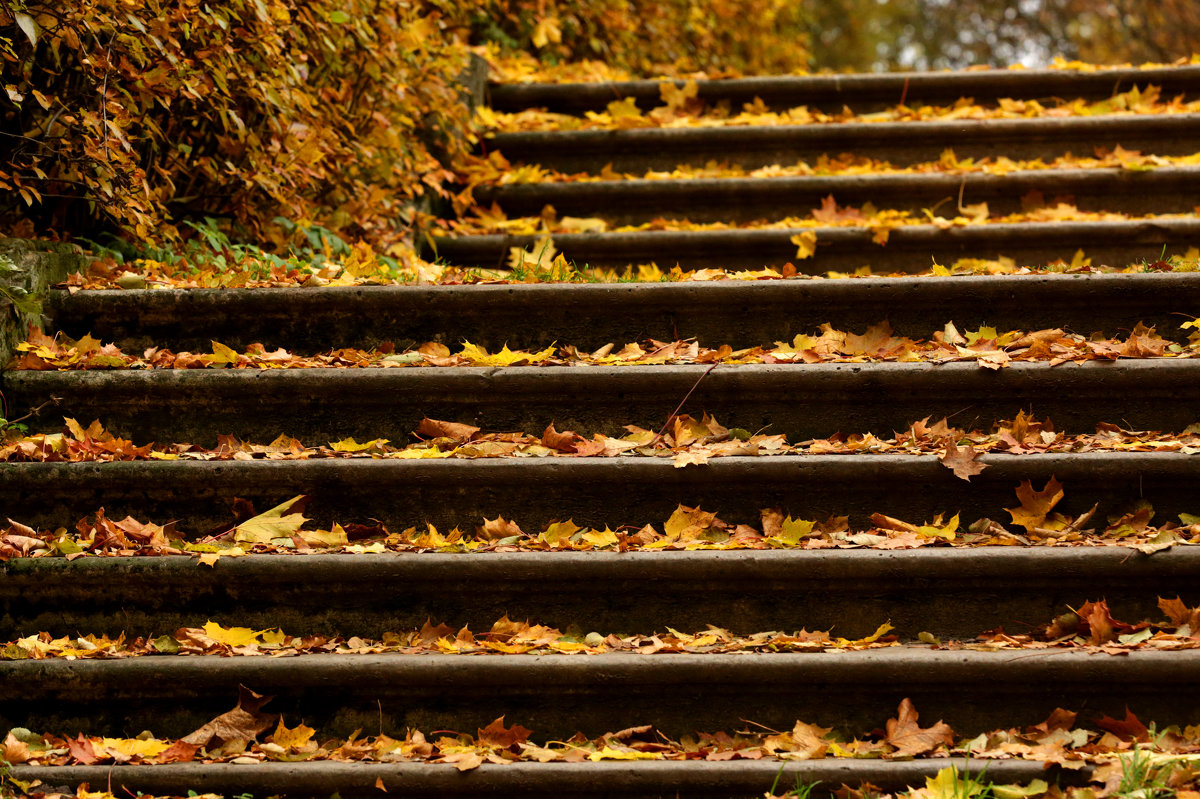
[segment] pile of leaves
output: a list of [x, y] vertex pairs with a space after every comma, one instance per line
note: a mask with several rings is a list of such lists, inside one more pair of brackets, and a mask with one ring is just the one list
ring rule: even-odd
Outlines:
[[[243, 627], [227, 627], [210, 620], [200, 627], [182, 627], [173, 634], [153, 637], [79, 635], [54, 637], [47, 631], [0, 644], [0, 660], [87, 659], [114, 659], [145, 656], [258, 656], [283, 657], [304, 654], [462, 654], [469, 655], [530, 654], [593, 655], [612, 652], [639, 655], [857, 651], [902, 645], [889, 622], [880, 625], [871, 635], [855, 639], [832, 636], [829, 631], [765, 631], [742, 635], [711, 625], [703, 631], [687, 633], [672, 629], [633, 635], [582, 631], [575, 626], [565, 631], [545, 625], [512, 620], [504, 616], [483, 633], [427, 622], [419, 629], [385, 633], [377, 639], [331, 635], [290, 635], [277, 628], [259, 630]], [[1014, 634], [998, 629], [982, 633], [973, 640], [944, 642], [924, 631], [906, 646], [948, 650], [1000, 651], [1005, 650], [1077, 649], [1120, 656], [1134, 650], [1176, 650], [1200, 648], [1200, 608], [1190, 608], [1179, 599], [1158, 598], [1164, 620], [1127, 623], [1114, 618], [1105, 600], [1085, 602], [1078, 610], [1069, 610], [1035, 632]]]
[[899, 759], [969, 754], [973, 758], [1023, 758], [1079, 769], [1091, 764], [1118, 764], [1120, 755], [1139, 749], [1180, 755], [1200, 753], [1200, 727], [1169, 728], [1154, 735], [1131, 713], [1124, 719], [1097, 718], [1092, 729], [1076, 727], [1076, 713], [1057, 708], [1044, 722], [1021, 729], [998, 730], [961, 741], [944, 721], [922, 729], [915, 706], [906, 698], [883, 728], [851, 738], [800, 720], [787, 731], [698, 734], [672, 739], [647, 724], [591, 739], [580, 732], [566, 741], [532, 742], [532, 731], [517, 725], [506, 727], [502, 717], [475, 734], [438, 732], [428, 736], [415, 729], [396, 739], [384, 733], [374, 737], [322, 740], [303, 722], [289, 729], [282, 718], [262, 711], [270, 699], [243, 688], [237, 707], [183, 738], [163, 741], [146, 732], [139, 739], [81, 735], [67, 738], [20, 729], [10, 731], [1, 750], [9, 763], [34, 765], [155, 764], [187, 762], [228, 762], [240, 764], [311, 761], [449, 763], [464, 771], [486, 764], [500, 766], [516, 762], [581, 762], [653, 760], [809, 760], [829, 757]]
[[1043, 362], [1053, 366], [1071, 362], [1110, 361], [1122, 358], [1192, 358], [1200, 354], [1200, 320], [1185, 321], [1180, 327], [1191, 332], [1185, 344], [1160, 337], [1155, 328], [1138, 323], [1124, 339], [1106, 338], [1098, 334], [1087, 337], [1057, 328], [1034, 331], [1001, 331], [987, 325], [962, 334], [951, 321], [926, 339], [897, 336], [886, 320], [868, 328], [863, 334], [848, 333], [823, 324], [818, 335], [797, 334], [790, 343], [736, 349], [725, 343], [712, 348], [691, 340], [633, 342], [618, 349], [611, 343], [589, 353], [571, 345], [551, 346], [538, 351], [511, 350], [506, 343], [498, 353], [465, 341], [457, 354], [444, 344], [432, 341], [398, 353], [391, 343], [372, 350], [345, 347], [312, 356], [298, 355], [283, 348], [269, 351], [260, 343], [251, 344], [243, 354], [213, 340], [211, 353], [176, 352], [158, 347], [147, 348], [140, 357], [86, 335], [77, 341], [58, 333], [51, 338], [34, 327], [7, 368], [22, 370], [188, 369], [207, 368], [260, 369], [299, 368], [347, 368], [569, 366], [621, 366], [679, 364], [801, 364], [877, 362], [881, 361], [943, 363], [973, 361], [983, 368], [998, 370], [1013, 362]]
[[220, 558], [262, 554], [339, 552], [349, 554], [377, 554], [387, 552], [462, 552], [609, 551], [613, 552], [772, 549], [911, 549], [932, 546], [1117, 546], [1133, 548], [1147, 554], [1200, 542], [1200, 515], [1180, 514], [1180, 521], [1151, 525], [1155, 509], [1144, 500], [1107, 518], [1103, 527], [1090, 527], [1099, 505], [1077, 516], [1054, 511], [1065, 495], [1063, 485], [1052, 476], [1039, 491], [1026, 479], [1016, 488], [1017, 506], [1005, 509], [1020, 534], [985, 516], [964, 527], [958, 515], [938, 514], [926, 523], [914, 523], [878, 512], [870, 515], [870, 528], [855, 531], [846, 516], [831, 516], [823, 521], [793, 518], [778, 508], [761, 509], [758, 526], [724, 521], [715, 513], [681, 504], [662, 525], [661, 531], [652, 524], [628, 524], [602, 530], [578, 525], [571, 519], [549, 522], [537, 533], [526, 532], [517, 522], [499, 515], [464, 531], [456, 526], [443, 534], [431, 522], [392, 534], [382, 522], [332, 524], [329, 529], [306, 529], [312, 520], [303, 514], [310, 497], [300, 495], [258, 515], [246, 500], [234, 501], [235, 521], [208, 535], [196, 531], [187, 536], [173, 521], [162, 525], [129, 518], [110, 520], [102, 508], [77, 523], [73, 529], [39, 530], [10, 519], [0, 533], [0, 561], [18, 557], [161, 556], [192, 554], [200, 564], [214, 566]]

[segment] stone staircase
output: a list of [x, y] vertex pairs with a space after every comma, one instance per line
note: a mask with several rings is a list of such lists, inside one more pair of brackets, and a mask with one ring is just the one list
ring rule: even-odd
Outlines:
[[[201, 568], [191, 556], [16, 559], [0, 563], [0, 628], [5, 640], [38, 632], [157, 635], [206, 622], [362, 637], [439, 622], [485, 630], [502, 615], [586, 632], [696, 630], [710, 624], [740, 632], [832, 628], [837, 636], [865, 637], [889, 619], [901, 641], [969, 639], [990, 628], [1031, 629], [1086, 601], [1105, 598], [1120, 618], [1150, 616], [1160, 595], [1200, 604], [1200, 552], [1184, 545], [1147, 555], [1124, 547], [994, 547], [974, 548], [249, 555]], [[274, 697], [270, 710], [334, 736], [362, 730], [476, 730], [502, 715], [546, 740], [652, 724], [670, 736], [759, 725], [788, 730], [797, 718], [858, 734], [879, 726], [909, 697], [928, 724], [941, 717], [961, 736], [1042, 721], [1055, 707], [1170, 724], [1200, 719], [1200, 698], [1186, 686], [1200, 667], [1197, 651], [1137, 651], [1119, 658], [1066, 650], [990, 652], [907, 646], [863, 652], [580, 656], [342, 655], [0, 661], [0, 729], [181, 737], [235, 704], [240, 686]], [[628, 423], [658, 429], [674, 412], [711, 413], [730, 427], [786, 433], [792, 442], [842, 432], [887, 435], [927, 416], [972, 429], [1028, 411], [1074, 433], [1104, 424], [1178, 432], [1198, 419], [1200, 363], [1185, 359], [1127, 359], [1080, 364], [1015, 363], [994, 372], [969, 363], [901, 363], [232, 370], [3, 372], [2, 389], [12, 415], [54, 401], [34, 425], [57, 430], [59, 416], [92, 420], [136, 441], [188, 441], [211, 446], [225, 433], [265, 443], [284, 433], [312, 444], [352, 437], [405, 440], [426, 416], [495, 430], [615, 432]], [[202, 533], [228, 522], [235, 497], [265, 509], [300, 493], [312, 496], [308, 514], [321, 523], [378, 520], [394, 530], [430, 522], [443, 529], [501, 515], [530, 529], [556, 518], [598, 527], [660, 523], [680, 504], [714, 510], [727, 522], [755, 522], [762, 507], [809, 519], [843, 514], [861, 528], [875, 512], [921, 521], [944, 511], [1001, 520], [1019, 482], [1062, 481], [1065, 513], [1106, 515], [1142, 498], [1164, 519], [1197, 510], [1195, 457], [1181, 452], [1100, 452], [981, 456], [988, 469], [964, 482], [930, 455], [731, 456], [680, 469], [669, 458], [347, 459], [0, 464], [0, 504], [6, 516], [38, 528], [68, 527], [97, 508]], [[647, 284], [439, 286], [55, 293], [46, 304], [53, 329], [122, 346], [204, 350], [213, 339], [239, 350], [254, 341], [299, 352], [437, 341], [527, 348], [692, 337], [737, 348], [788, 339], [826, 322], [853, 331], [887, 318], [898, 334], [927, 336], [947, 324], [1120, 333], [1142, 321], [1182, 340], [1179, 323], [1200, 309], [1200, 274], [1148, 272]], [[1173, 219], [896, 227], [882, 248], [863, 227], [818, 228], [816, 255], [798, 265], [813, 274], [870, 264], [880, 271], [916, 272], [969, 255], [1042, 263], [1084, 250], [1098, 263], [1152, 262], [1200, 243], [1195, 166], [1147, 170], [1028, 170], [1001, 175], [911, 175], [601, 181], [479, 187], [476, 198], [517, 215], [556, 210], [625, 224], [665, 215], [732, 222], [805, 213], [831, 193], [840, 203], [917, 210], [950, 196], [1007, 210], [1029, 191], [1075, 195], [1082, 209], [1184, 215]], [[829, 759], [809, 761], [519, 763], [460, 772], [450, 765], [333, 762], [13, 767], [16, 778], [167, 794], [377, 795], [379, 782], [398, 795], [760, 796], [774, 784], [869, 782], [888, 791], [919, 782], [946, 761]], [[955, 154], [1048, 159], [1101, 146], [1168, 155], [1200, 152], [1200, 119], [1178, 115], [497, 134], [485, 143], [510, 159], [569, 170], [666, 168], [718, 158], [756, 166], [848, 150], [901, 164]], [[768, 78], [700, 84], [705, 99], [871, 110], [887, 104], [1104, 97], [1153, 83], [1166, 95], [1200, 96], [1200, 68]], [[762, 267], [794, 259], [793, 228], [558, 234], [553, 241], [576, 264]], [[659, 95], [656, 82], [491, 87], [491, 105], [503, 111], [533, 106], [578, 113], [630, 95], [648, 108]], [[533, 237], [490, 234], [438, 240], [437, 255], [461, 266], [490, 267]], [[991, 762], [990, 779], [1029, 780], [1043, 773], [1040, 762]]]

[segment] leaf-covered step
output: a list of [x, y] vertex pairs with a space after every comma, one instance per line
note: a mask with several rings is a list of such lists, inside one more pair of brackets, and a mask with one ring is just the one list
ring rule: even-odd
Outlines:
[[[775, 785], [779, 791], [798, 785], [818, 784], [816, 796], [846, 784], [857, 786], [866, 782], [885, 792], [922, 784], [947, 766], [944, 759], [892, 761], [833, 758], [820, 760], [659, 761], [639, 759], [613, 762], [519, 763], [486, 766], [464, 772], [450, 764], [317, 761], [293, 763], [223, 764], [176, 763], [154, 766], [14, 766], [10, 773], [19, 780], [40, 779], [44, 784], [77, 786], [81, 783], [137, 793], [184, 795], [189, 791], [234, 795], [238, 793], [360, 797], [379, 797], [381, 784], [390, 791], [401, 785], [405, 796], [443, 799], [447, 797], [604, 797], [608, 799], [656, 799], [665, 796], [699, 799], [760, 798]], [[1093, 769], [1048, 772], [1041, 760], [974, 760], [960, 766], [960, 771], [1000, 783], [1027, 783], [1037, 779], [1056, 778], [1064, 785], [1085, 781]]]
[[[917, 212], [945, 205], [986, 203], [992, 214], [1008, 214], [1022, 210], [1022, 198], [1036, 191], [1047, 197], [1070, 196], [1079, 210], [1153, 214], [1190, 211], [1200, 200], [1200, 168], [1166, 167], [1147, 171], [1105, 169], [1024, 170], [1005, 173], [864, 175], [824, 177], [733, 178], [522, 183], [476, 187], [474, 199], [484, 207], [497, 203], [507, 216], [538, 216], [546, 205], [552, 205], [560, 216], [598, 217], [617, 225], [639, 224], [658, 218], [685, 218], [695, 222], [772, 220], [805, 215], [836, 199], [836, 205], [857, 207], [869, 203], [876, 208]], [[827, 212], [836, 219], [837, 206]]]
[[980, 363], [853, 363], [627, 366], [493, 367], [231, 370], [8, 371], [3, 374], [4, 392], [13, 418], [39, 407], [52, 418], [100, 419], [112, 433], [140, 441], [185, 441], [212, 447], [220, 434], [266, 442], [283, 433], [310, 442], [406, 438], [427, 417], [466, 423], [489, 429], [543, 431], [547, 426], [612, 434], [628, 423], [659, 430], [680, 409], [697, 417], [704, 411], [750, 431], [761, 429], [800, 440], [849, 431], [887, 435], [925, 417], [955, 417], [955, 424], [968, 429], [1015, 417], [1022, 410], [1053, 419], [1061, 430], [1091, 432], [1098, 423], [1117, 419], [1133, 430], [1182, 430], [1195, 421], [1194, 402], [1200, 398], [1200, 360], [1180, 358], [1137, 358], [1050, 366], [1048, 362], [1013, 362], [1002, 368], [982, 368]]
[[[1200, 698], [1177, 690], [1200, 665], [1200, 651], [1135, 651], [1116, 658], [1075, 651], [1005, 652], [892, 647], [834, 654], [767, 653], [653, 656], [620, 653], [589, 656], [309, 655], [284, 658], [159, 657], [106, 660], [28, 660], [0, 662], [0, 726], [111, 733], [152, 728], [157, 735], [184, 736], [226, 709], [241, 687], [273, 698], [272, 709], [336, 736], [367, 728], [475, 729], [502, 715], [553, 739], [567, 738], [585, 726], [590, 733], [650, 723], [672, 738], [707, 729], [729, 729], [746, 718], [772, 729], [788, 729], [797, 718], [840, 730], [868, 730], [880, 722], [881, 708], [893, 708], [909, 699], [928, 720], [941, 719], [960, 735], [968, 736], [1049, 716], [1058, 707], [1087, 707], [1089, 715], [1123, 716], [1126, 710], [1162, 725], [1189, 723], [1200, 713]], [[1030, 685], [1055, 685], [1054, 692], [1030, 692]]]
[[[878, 273], [918, 273], [928, 271], [931, 261], [945, 266], [964, 258], [1010, 258], [1023, 265], [1039, 265], [1061, 260], [1069, 262], [1080, 249], [1097, 264], [1120, 265], [1157, 262], [1164, 254], [1180, 253], [1200, 241], [1200, 221], [1187, 217], [1134, 220], [1019, 223], [991, 223], [965, 226], [907, 225], [890, 229], [883, 245], [877, 232], [869, 227], [768, 228], [709, 230], [651, 230], [631, 232], [554, 233], [553, 244], [576, 267], [625, 267], [630, 264], [680, 265], [688, 269], [705, 267], [757, 269], [791, 263], [800, 271], [818, 275], [831, 270], [851, 272], [865, 266]], [[545, 235], [486, 234], [435, 238], [432, 244], [438, 256], [454, 264], [487, 269], [506, 265], [513, 247], [527, 248], [534, 256], [545, 247]], [[813, 237], [799, 252], [796, 238]]]
[[1162, 155], [1184, 155], [1200, 151], [1200, 115], [1182, 113], [1170, 114], [899, 122], [855, 122], [803, 125], [641, 128], [614, 130], [543, 131], [498, 133], [483, 140], [486, 149], [497, 149], [512, 163], [531, 163], [565, 172], [600, 173], [606, 165], [619, 172], [671, 169], [682, 163], [729, 162], [752, 168], [851, 152], [900, 165], [937, 160], [945, 150], [952, 149], [959, 159], [1008, 157], [1013, 159], [1054, 158], [1070, 153], [1089, 155], [1097, 148], [1121, 148]]
[[[1002, 98], [1048, 101], [1057, 98], [1080, 98], [1098, 102], [1135, 87], [1158, 86], [1164, 96], [1194, 96], [1200, 89], [1200, 66], [1102, 69], [1086, 72], [1070, 70], [1009, 70], [796, 76], [764, 76], [696, 82], [698, 99], [711, 104], [726, 102], [736, 108], [759, 99], [769, 107], [783, 109], [803, 105], [834, 111], [846, 106], [860, 112], [883, 106], [951, 105], [965, 96], [979, 103], [993, 103]], [[646, 111], [661, 103], [663, 80], [581, 83], [495, 83], [488, 85], [488, 105], [497, 110], [511, 112], [540, 107], [555, 113], [580, 114], [588, 110], [602, 110], [615, 99], [631, 97]], [[681, 90], [685, 84], [674, 80], [672, 86]]]
[[[35, 505], [79, 534], [53, 533], [54, 549], [29, 548], [36, 531], [13, 529], [1, 536], [10, 560], [0, 567], [6, 635], [153, 632], [215, 619], [224, 624], [373, 636], [434, 618], [486, 627], [505, 612], [560, 626], [598, 623], [613, 629], [699, 628], [712, 622], [743, 633], [762, 629], [835, 628], [838, 635], [864, 637], [889, 618], [901, 634], [974, 635], [984, 629], [1045, 619], [1084, 598], [1108, 597], [1123, 616], [1148, 615], [1156, 597], [1176, 594], [1195, 604], [1195, 526], [1170, 529], [1179, 507], [1190, 507], [1194, 471], [1182, 457], [1129, 457], [1107, 461], [1095, 457], [1006, 459], [973, 478], [974, 490], [929, 459], [823, 459], [792, 470], [696, 469], [689, 479], [662, 463], [659, 483], [645, 470], [504, 468], [420, 469], [369, 461], [334, 470], [291, 464], [249, 463], [231, 469], [184, 463], [134, 471], [123, 464], [37, 469], [43, 479], [58, 475], [57, 489], [6, 498], [6, 509]], [[315, 495], [311, 529], [292, 501], [251, 520], [226, 511], [235, 496], [243, 510], [266, 486], [296, 490], [271, 478], [285, 471], [306, 480]], [[651, 513], [663, 494], [729, 504], [719, 515], [687, 507]], [[994, 485], [984, 478], [995, 473], [1046, 475], [1049, 466], [1062, 478]], [[428, 507], [441, 524], [405, 530], [412, 511], [404, 503]], [[874, 508], [835, 504], [858, 485], [874, 492]], [[73, 504], [108, 490], [106, 521]], [[628, 518], [599, 513], [616, 495], [631, 509]], [[757, 509], [789, 491], [780, 512]], [[155, 534], [172, 549], [134, 543]], [[571, 519], [538, 531], [535, 518]], [[25, 468], [7, 470], [11, 482], [31, 475]], [[492, 497], [494, 509], [479, 508], [477, 496]], [[351, 536], [356, 544], [321, 554]], [[112, 546], [92, 546], [99, 537], [114, 539]], [[853, 521], [824, 520], [848, 511]], [[593, 537], [574, 546], [573, 532]], [[175, 519], [168, 530], [149, 524]], [[27, 481], [33, 491], [50, 481]]]
[[1115, 334], [1142, 322], [1168, 338], [1176, 335], [1187, 311], [1200, 312], [1200, 273], [1144, 274], [1017, 275], [829, 280], [716, 281], [708, 283], [528, 285], [330, 287], [326, 288], [52, 292], [45, 304], [52, 328], [77, 339], [89, 335], [135, 354], [149, 347], [209, 352], [213, 339], [241, 351], [253, 342], [307, 353], [348, 346], [371, 347], [392, 341], [398, 348], [433, 340], [456, 346], [465, 339], [492, 350], [572, 344], [590, 351], [610, 343], [695, 337], [706, 346], [748, 347], [791, 339], [827, 323], [855, 331], [885, 320], [901, 335], [927, 336], [950, 319], [963, 331], [991, 324], [999, 330], [1065, 328], [1087, 335], [1096, 332]]

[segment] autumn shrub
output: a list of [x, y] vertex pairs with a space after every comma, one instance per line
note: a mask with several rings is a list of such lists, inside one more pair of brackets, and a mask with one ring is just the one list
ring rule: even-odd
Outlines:
[[473, 49], [533, 53], [545, 64], [596, 57], [638, 74], [690, 71], [789, 71], [806, 63], [798, 13], [787, 0], [710, 0], [706, 2], [606, 0], [229, 0], [214, 4], [198, 0], [84, 0], [58, 4], [42, 0], [0, 0], [0, 207], [9, 233], [53, 232], [70, 238], [114, 231], [139, 241], [170, 242], [193, 235], [185, 221], [212, 218], [243, 239], [287, 245], [270, 221], [280, 217], [302, 226], [315, 225], [386, 248], [404, 240], [416, 199], [445, 192], [453, 164], [474, 142], [459, 80]]
[[792, 0], [484, 0], [474, 3], [433, 0], [450, 24], [459, 27], [461, 35], [475, 43], [496, 43], [502, 51], [528, 52], [549, 63], [595, 59], [636, 76], [678, 75], [696, 72], [715, 74], [783, 73], [806, 70], [809, 62], [808, 29], [803, 3]]
[[253, 236], [277, 215], [385, 242], [402, 224], [410, 201], [442, 186], [446, 161], [469, 146], [468, 115], [456, 80], [467, 62], [467, 50], [442, 33], [437, 16], [404, 0], [149, 0], [88, 0], [66, 3], [2, 0], [0, 4], [0, 54], [5, 92], [0, 97], [0, 204], [8, 215], [23, 212], [38, 217], [42, 227], [77, 234], [115, 226], [141, 239], [172, 240], [183, 230], [178, 221], [211, 216], [234, 223]]

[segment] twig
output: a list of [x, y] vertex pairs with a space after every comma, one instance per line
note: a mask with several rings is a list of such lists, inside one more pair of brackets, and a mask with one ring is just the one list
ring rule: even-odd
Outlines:
[[[59, 403], [59, 397], [52, 397], [24, 415], [16, 419], [10, 420], [4, 420], [5, 427], [17, 424], [39, 414], [46, 406]], [[7, 404], [5, 400], [4, 405], [4, 410], [7, 414]], [[0, 393], [0, 399], [3, 399], [3, 395]]]
[[687, 401], [703, 379], [720, 364], [714, 363], [708, 369], [703, 372], [676, 407], [668, 416], [662, 427], [657, 433], [651, 446], [661, 440], [666, 429]]

